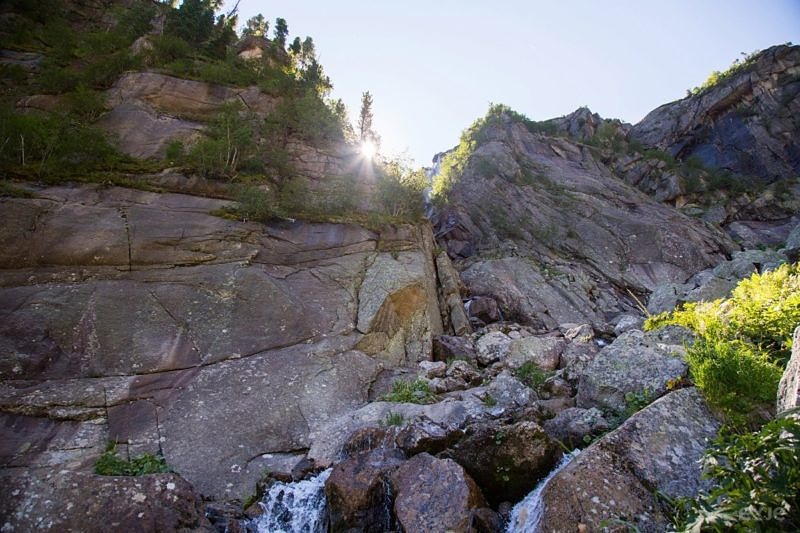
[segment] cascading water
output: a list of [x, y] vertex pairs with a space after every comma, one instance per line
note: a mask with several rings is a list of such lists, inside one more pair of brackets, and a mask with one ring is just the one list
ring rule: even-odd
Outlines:
[[562, 459], [556, 467], [521, 501], [513, 507], [506, 533], [537, 533], [540, 522], [543, 516], [544, 508], [544, 503], [542, 496], [544, 490], [548, 482], [559, 472], [565, 467], [579, 454], [580, 450], [575, 450], [572, 452], [564, 455]]
[[325, 533], [328, 529], [328, 521], [327, 504], [324, 492], [324, 485], [332, 470], [330, 468], [309, 479], [291, 483], [276, 483], [267, 492], [260, 503], [265, 512], [252, 523], [258, 533]]

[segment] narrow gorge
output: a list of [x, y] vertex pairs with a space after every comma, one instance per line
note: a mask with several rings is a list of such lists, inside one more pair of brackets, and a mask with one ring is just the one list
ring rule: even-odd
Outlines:
[[[711, 86], [655, 109], [635, 126], [582, 109], [541, 123], [497, 104], [465, 131], [458, 146], [434, 156], [437, 173], [414, 188], [409, 178], [366, 158], [342, 132], [320, 93], [321, 67], [264, 37], [237, 39], [228, 44], [234, 59], [187, 59], [169, 37], [172, 7], [145, 1], [54, 2], [65, 12], [63, 26], [91, 36], [96, 20], [132, 28], [113, 53], [128, 58], [118, 71], [75, 53], [61, 65], [56, 44], [40, 48], [3, 29], [0, 222], [0, 531], [487, 531], [672, 531], [677, 501], [713, 490], [700, 465], [714, 438], [739, 415], [750, 431], [797, 408], [800, 347], [780, 361], [780, 394], [740, 412], [706, 394], [691, 351], [705, 331], [661, 314], [697, 302], [736, 299], [739, 282], [787, 271], [780, 332], [789, 344], [800, 314], [800, 46], [778, 45], [756, 54]], [[4, 21], [43, 26], [30, 10], [3, 8]], [[111, 76], [68, 84], [66, 78], [95, 68]], [[797, 526], [796, 495], [783, 526]], [[70, 125], [51, 135], [53, 121]]]

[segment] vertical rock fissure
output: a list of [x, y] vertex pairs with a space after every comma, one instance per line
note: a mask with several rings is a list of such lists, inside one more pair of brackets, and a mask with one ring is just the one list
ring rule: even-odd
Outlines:
[[124, 208], [119, 208], [118, 210], [121, 217], [124, 223], [127, 245], [127, 250], [128, 272], [132, 271], [132, 245], [131, 240], [130, 227], [127, 212]]

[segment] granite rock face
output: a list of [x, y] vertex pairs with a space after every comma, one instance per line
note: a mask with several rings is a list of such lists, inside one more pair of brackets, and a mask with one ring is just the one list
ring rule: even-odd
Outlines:
[[121, 530], [144, 533], [154, 531], [211, 532], [216, 531], [204, 516], [202, 497], [184, 479], [175, 474], [160, 474], [141, 477], [111, 477], [79, 472], [48, 470], [29, 471], [22, 473], [7, 470], [0, 473], [0, 511], [6, 531], [32, 531], [39, 530], [101, 532], [112, 530]]
[[667, 385], [669, 381], [678, 379], [687, 375], [688, 365], [682, 358], [685, 350], [683, 345], [666, 343], [657, 338], [658, 332], [644, 333], [638, 330], [630, 330], [619, 337], [612, 343], [601, 350], [589, 363], [579, 381], [577, 395], [577, 406], [581, 408], [597, 407], [622, 412], [626, 407], [626, 395], [630, 393], [652, 398], [659, 398], [668, 390]]
[[793, 337], [792, 354], [780, 381], [777, 399], [777, 412], [778, 414], [791, 410], [797, 409], [800, 404], [800, 326], [795, 331]]
[[[461, 177], [455, 182], [449, 194], [447, 207], [436, 217], [437, 242], [454, 257], [463, 281], [473, 296], [489, 296], [497, 302], [504, 318], [551, 331], [563, 323], [589, 323], [602, 332], [614, 316], [634, 312], [637, 304], [627, 291], [642, 295], [666, 281], [682, 283], [692, 275], [723, 260], [736, 246], [724, 233], [653, 200], [619, 179], [594, 151], [570, 139], [546, 136], [529, 130], [525, 124], [503, 114], [486, 124]], [[470, 242], [471, 255], [453, 253], [449, 241]]]
[[658, 491], [670, 497], [695, 495], [704, 486], [698, 461], [706, 449], [707, 441], [716, 435], [719, 425], [696, 389], [688, 388], [670, 393], [634, 415], [616, 430], [603, 437], [581, 453], [549, 482], [543, 493], [544, 513], [540, 526], [542, 531], [577, 531], [579, 524], [585, 524], [591, 531], [602, 528], [601, 522], [620, 520], [645, 532], [666, 531], [670, 524], [653, 492]]
[[[364, 404], [378, 372], [399, 365], [412, 365], [430, 357], [432, 337], [442, 333], [430, 232], [423, 226], [397, 226], [379, 234], [354, 225], [289, 222], [268, 225], [234, 222], [208, 214], [226, 202], [177, 194], [160, 194], [115, 188], [54, 187], [38, 190], [36, 199], [0, 199], [0, 417], [15, 433], [0, 444], [4, 466], [86, 470], [111, 439], [134, 454], [163, 450], [166, 460], [204, 495], [216, 499], [244, 498], [252, 492], [256, 481], [280, 454], [301, 452], [312, 445], [308, 435], [333, 416]], [[371, 336], [369, 354], [358, 345]]]

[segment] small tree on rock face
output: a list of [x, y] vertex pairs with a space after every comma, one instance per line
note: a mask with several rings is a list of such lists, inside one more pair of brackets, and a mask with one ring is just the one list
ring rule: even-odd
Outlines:
[[286, 45], [286, 41], [288, 34], [288, 25], [285, 19], [278, 17], [280, 18], [276, 18], [274, 29], [274, 39], [277, 44], [283, 49]]
[[361, 106], [357, 128], [359, 135], [359, 140], [363, 143], [369, 141], [374, 141], [375, 136], [372, 129], [373, 115], [372, 107], [373, 103], [373, 98], [370, 92], [367, 91], [362, 94]]
[[266, 37], [269, 26], [269, 23], [262, 14], [259, 14], [247, 20], [245, 28], [242, 31], [242, 36], [245, 37], [249, 36]]

